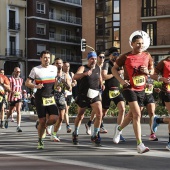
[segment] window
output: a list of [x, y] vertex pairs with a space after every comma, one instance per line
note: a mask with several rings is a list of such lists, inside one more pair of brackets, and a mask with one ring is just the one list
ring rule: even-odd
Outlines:
[[157, 14], [157, 2], [156, 4], [157, 0], [142, 0], [142, 17], [152, 16], [156, 16]]
[[36, 5], [36, 12], [38, 13], [45, 14], [45, 3], [39, 2], [37, 2]]
[[157, 45], [157, 34], [156, 36], [157, 30], [157, 23], [155, 22], [145, 22], [143, 23], [142, 24], [142, 30], [143, 30], [148, 33], [148, 34], [150, 37], [151, 41], [150, 45]]
[[45, 35], [46, 33], [46, 25], [44, 24], [39, 24], [39, 22], [36, 26], [36, 33], [41, 35]]
[[37, 44], [37, 55], [40, 55], [41, 52], [45, 50], [46, 50], [46, 45], [41, 44]]

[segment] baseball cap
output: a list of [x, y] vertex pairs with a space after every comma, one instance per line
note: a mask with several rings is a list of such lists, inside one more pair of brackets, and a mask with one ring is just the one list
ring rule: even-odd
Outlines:
[[96, 58], [97, 58], [97, 55], [95, 51], [92, 51], [88, 53], [87, 57], [88, 61], [91, 57]]

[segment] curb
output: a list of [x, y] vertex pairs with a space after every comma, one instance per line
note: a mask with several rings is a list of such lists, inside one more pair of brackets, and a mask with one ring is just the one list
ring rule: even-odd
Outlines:
[[[105, 117], [103, 121], [105, 122], [103, 123], [110, 124], [117, 123], [117, 117]], [[141, 119], [141, 123], [144, 124], [149, 124], [149, 118], [147, 117], [142, 117]], [[30, 120], [35, 121], [39, 118], [38, 117], [37, 115], [31, 115], [29, 116]], [[74, 116], [75, 117], [71, 117], [73, 116], [69, 117], [69, 121], [70, 123], [74, 123], [76, 117]], [[82, 123], [87, 123], [88, 122], [90, 117], [84, 117], [82, 121]]]

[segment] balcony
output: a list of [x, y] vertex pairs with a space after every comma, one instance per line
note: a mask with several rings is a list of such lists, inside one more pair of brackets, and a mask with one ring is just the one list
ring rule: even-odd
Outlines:
[[81, 5], [81, 0], [49, 0], [55, 2], [60, 2], [64, 4], [69, 4], [81, 6], [82, 4]]
[[9, 22], [8, 25], [8, 29], [11, 30], [16, 31], [20, 31], [20, 23], [15, 23]]
[[72, 24], [81, 25], [81, 18], [70, 16], [69, 18], [68, 16], [55, 13], [51, 13], [50, 11], [49, 15], [49, 19], [51, 19], [55, 21], [58, 21], [67, 23]]
[[81, 39], [81, 37], [71, 36], [70, 34], [70, 36], [62, 34], [49, 33], [49, 40], [52, 40], [58, 42], [64, 42], [72, 44], [76, 44], [80, 45]]
[[5, 56], [9, 57], [13, 56], [18, 58], [22, 58], [23, 56], [23, 50], [17, 49], [5, 48]]
[[110, 6], [105, 5], [101, 5], [97, 4], [96, 7], [96, 11], [99, 13], [104, 13], [108, 14], [112, 11], [110, 11]]
[[170, 5], [158, 5], [157, 8], [142, 8], [142, 18], [144, 19], [145, 17], [152, 18], [165, 18], [170, 17]]

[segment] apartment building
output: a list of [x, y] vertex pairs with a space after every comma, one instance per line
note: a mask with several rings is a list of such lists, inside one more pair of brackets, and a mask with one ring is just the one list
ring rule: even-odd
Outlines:
[[63, 59], [63, 61], [68, 61], [71, 65], [71, 69], [75, 72], [82, 62], [81, 51], [80, 46], [82, 31], [82, 7], [81, 0], [27, 0], [27, 10], [26, 23], [27, 27], [26, 42], [27, 53], [28, 73], [32, 68], [40, 63], [39, 57], [40, 59], [40, 52], [44, 50], [49, 50], [53, 54], [51, 60], [53, 61], [55, 57], [59, 57]]
[[19, 67], [21, 68], [21, 75], [24, 79], [25, 75], [25, 68], [26, 64], [25, 51], [25, 18], [26, 2], [22, 0], [1, 0], [0, 3], [0, 68], [2, 68], [5, 70], [5, 74], [9, 76], [10, 75], [12, 74], [14, 67], [18, 66]]
[[[82, 0], [82, 9], [83, 13], [82, 18], [83, 26], [82, 37], [86, 39], [88, 44], [95, 47], [96, 51], [104, 51], [112, 46], [116, 46], [122, 54], [131, 50], [129, 43], [129, 38], [132, 33], [137, 30], [142, 30], [148, 33], [151, 39], [151, 44], [148, 50], [151, 54], [156, 62], [157, 62], [166, 57], [170, 51], [170, 30], [169, 32], [170, 24], [170, 1], [164, 0], [102, 0]], [[83, 52], [83, 58], [87, 56], [88, 48], [84, 54]]]

